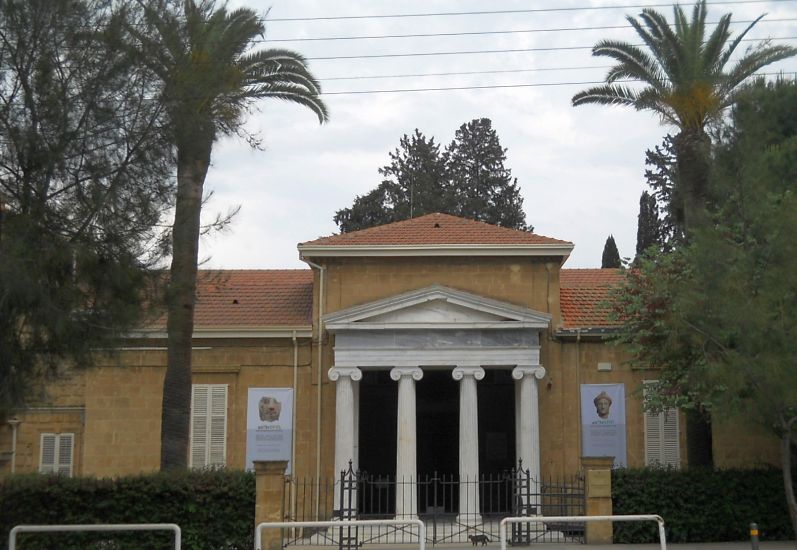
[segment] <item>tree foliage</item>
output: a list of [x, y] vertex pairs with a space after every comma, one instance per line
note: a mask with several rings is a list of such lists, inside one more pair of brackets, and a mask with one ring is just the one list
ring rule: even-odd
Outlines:
[[[710, 141], [705, 131], [706, 126], [718, 120], [725, 109], [735, 103], [737, 87], [764, 66], [797, 53], [793, 47], [762, 42], [750, 48], [729, 67], [730, 59], [747, 34], [763, 16], [757, 18], [736, 36], [731, 38], [731, 13], [721, 17], [711, 33], [706, 28], [707, 11], [705, 0], [698, 0], [693, 9], [691, 19], [687, 18], [682, 7], [676, 4], [673, 9], [673, 24], [669, 23], [664, 15], [653, 9], [643, 9], [638, 18], [626, 17], [644, 44], [644, 48], [623, 41], [603, 40], [593, 47], [593, 55], [607, 57], [617, 62], [606, 75], [606, 83], [578, 93], [572, 99], [574, 105], [590, 104], [621, 105], [654, 112], [665, 122], [678, 128], [679, 132], [674, 138], [678, 176], [677, 185], [672, 191], [673, 211], [676, 223], [685, 230], [699, 226], [708, 191]], [[642, 88], [631, 87], [621, 83], [628, 79], [642, 83]]]
[[648, 406], [674, 405], [687, 407], [697, 403], [728, 416], [742, 411], [780, 438], [784, 486], [794, 529], [797, 533], [797, 510], [791, 478], [791, 448], [797, 422], [797, 340], [794, 333], [797, 326], [797, 217], [797, 84], [793, 82], [757, 83], [739, 102], [716, 150], [713, 170], [711, 223], [693, 232], [690, 240], [673, 252], [645, 260], [640, 270], [632, 275], [618, 305], [625, 322], [624, 341], [629, 344], [636, 365], [660, 368], [660, 382]]
[[267, 98], [289, 101], [308, 108], [324, 123], [328, 112], [320, 96], [320, 86], [307, 67], [306, 60], [297, 53], [282, 49], [252, 50], [253, 42], [264, 34], [263, 21], [254, 11], [245, 8], [229, 10], [224, 6], [217, 8], [213, 0], [150, 0], [144, 3], [142, 21], [127, 27], [140, 62], [158, 82], [156, 91], [164, 110], [164, 134], [175, 151], [177, 162], [177, 187], [172, 235], [173, 250], [167, 295], [167, 369], [164, 383], [161, 450], [161, 468], [185, 467], [187, 461], [190, 423], [191, 356], [201, 210], [204, 186], [214, 143], [223, 135], [241, 135], [244, 117], [255, 100]]
[[145, 271], [164, 254], [157, 225], [170, 199], [169, 156], [155, 129], [159, 115], [158, 104], [146, 99], [147, 78], [127, 54], [120, 36], [127, 13], [123, 5], [91, 0], [9, 0], [0, 3], [0, 414], [24, 403], [34, 381], [43, 380], [65, 364], [84, 366], [92, 364], [92, 348], [102, 347], [138, 320], [147, 285]]
[[602, 254], [601, 268], [620, 268], [622, 265], [622, 261], [615, 241], [612, 234], [606, 240]]
[[659, 210], [655, 197], [644, 190], [640, 197], [639, 206], [635, 261], [639, 261], [643, 255], [649, 250], [653, 250], [658, 251], [661, 247], [662, 243], [661, 230], [661, 223], [659, 217]]
[[439, 147], [432, 138], [427, 138], [417, 128], [412, 136], [404, 135], [400, 140], [399, 148], [390, 153], [390, 163], [378, 170], [383, 179], [379, 186], [365, 195], [356, 198], [352, 207], [338, 210], [334, 218], [343, 233], [437, 212], [449, 213], [447, 197], [449, 193], [446, 177], [446, 166]]
[[380, 185], [368, 193], [357, 197], [351, 207], [338, 210], [333, 219], [343, 233], [411, 218], [430, 213], [441, 212], [511, 228], [532, 231], [526, 223], [517, 181], [505, 165], [506, 153], [490, 120], [483, 117], [464, 124], [456, 131], [454, 139], [442, 153], [434, 138], [427, 138], [417, 128], [412, 136], [403, 135], [398, 148], [390, 154], [391, 163], [379, 169], [379, 174], [384, 178]]

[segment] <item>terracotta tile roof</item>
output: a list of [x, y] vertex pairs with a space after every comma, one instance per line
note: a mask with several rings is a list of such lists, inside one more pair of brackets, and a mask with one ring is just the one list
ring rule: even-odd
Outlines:
[[[296, 326], [311, 326], [313, 277], [312, 270], [201, 270], [198, 275], [198, 299], [195, 311], [195, 329], [242, 327], [252, 328]], [[165, 327], [165, 315], [153, 324], [151, 328]]]
[[605, 302], [609, 301], [609, 290], [619, 285], [625, 279], [622, 271], [618, 269], [561, 269], [560, 274], [560, 303], [563, 321], [563, 328], [608, 328], [618, 326], [618, 322], [610, 319], [609, 310]]
[[411, 219], [351, 232], [325, 237], [302, 243], [298, 246], [334, 246], [447, 245], [572, 245], [569, 242], [514, 229], [506, 228], [441, 213], [434, 213]]

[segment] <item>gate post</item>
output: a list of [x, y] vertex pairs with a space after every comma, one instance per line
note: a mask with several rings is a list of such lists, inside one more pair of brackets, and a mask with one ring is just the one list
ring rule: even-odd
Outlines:
[[[254, 465], [256, 485], [255, 526], [263, 522], [282, 522], [285, 480], [285, 472], [287, 468], [288, 461], [261, 461], [255, 460]], [[282, 531], [277, 529], [263, 529], [262, 550], [280, 550], [282, 546]]]
[[[614, 457], [582, 457], [582, 464], [585, 474], [585, 495], [586, 501], [585, 512], [587, 516], [606, 515], [612, 515], [611, 482], [611, 473]], [[612, 522], [600, 522], [586, 522], [585, 527], [585, 544], [613, 544], [613, 533]]]

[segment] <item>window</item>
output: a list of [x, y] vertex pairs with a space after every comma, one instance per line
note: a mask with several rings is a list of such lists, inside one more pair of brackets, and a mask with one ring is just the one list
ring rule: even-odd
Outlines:
[[221, 467], [225, 465], [226, 449], [227, 385], [192, 385], [191, 425], [190, 466], [194, 468]]
[[679, 468], [680, 464], [680, 444], [678, 410], [673, 408], [656, 413], [644, 411], [645, 445], [645, 466], [653, 466]]
[[73, 457], [74, 437], [74, 433], [63, 433], [59, 434], [49, 433], [43, 433], [41, 436], [41, 444], [39, 468], [39, 473], [54, 473], [71, 477], [73, 472]]

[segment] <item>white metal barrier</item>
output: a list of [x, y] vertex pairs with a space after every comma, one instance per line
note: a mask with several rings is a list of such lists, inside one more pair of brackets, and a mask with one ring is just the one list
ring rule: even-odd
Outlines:
[[532, 523], [544, 523], [563, 522], [582, 523], [602, 521], [626, 521], [630, 522], [651, 521], [657, 521], [661, 549], [666, 550], [666, 538], [664, 526], [664, 521], [659, 515], [616, 515], [612, 516], [542, 516], [508, 517], [503, 519], [500, 523], [500, 538], [501, 550], [507, 550], [507, 524]]
[[264, 522], [257, 525], [255, 531], [255, 541], [254, 550], [263, 550], [262, 545], [262, 530], [268, 528], [275, 528], [280, 529], [306, 527], [332, 527], [339, 528], [365, 526], [392, 526], [413, 525], [419, 527], [419, 550], [425, 550], [426, 528], [424, 523], [418, 519], [385, 519], [381, 520], [343, 520], [321, 521], [302, 521], [280, 522]]
[[181, 530], [179, 526], [175, 524], [162, 523], [164, 524], [83, 524], [61, 525], [19, 525], [14, 527], [10, 532], [9, 537], [8, 550], [16, 550], [16, 537], [18, 533], [41, 533], [64, 532], [107, 532], [130, 531], [157, 531], [164, 530], [174, 532], [174, 546], [175, 550], [181, 550]]

